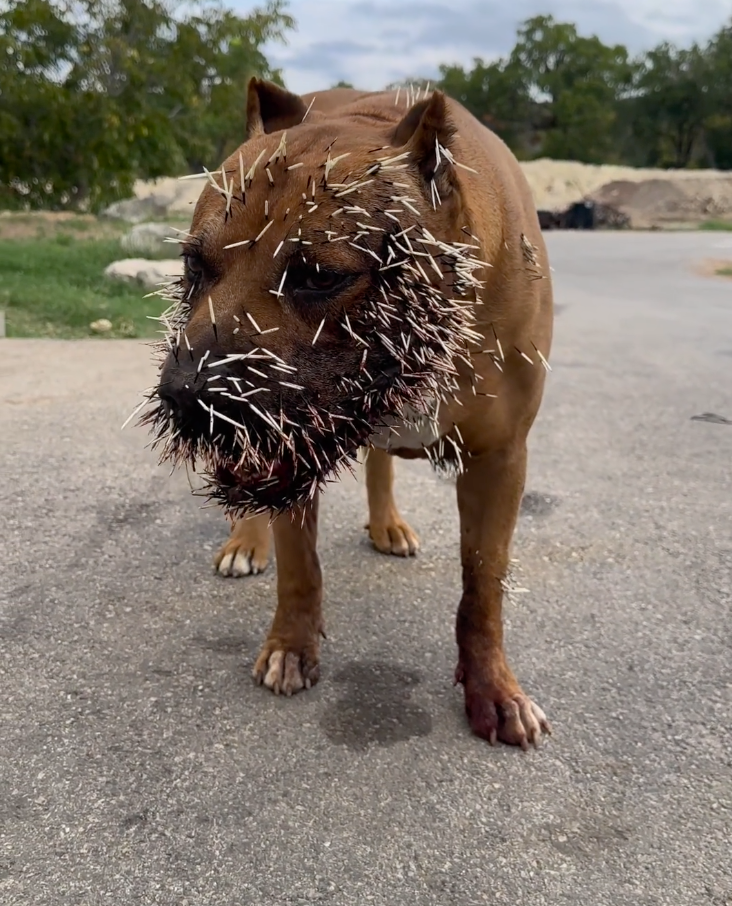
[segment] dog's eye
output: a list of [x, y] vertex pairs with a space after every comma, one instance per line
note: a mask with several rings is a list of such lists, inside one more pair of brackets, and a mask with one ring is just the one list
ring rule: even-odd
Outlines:
[[307, 292], [320, 293], [324, 293], [333, 292], [344, 284], [348, 280], [348, 276], [334, 271], [321, 268], [309, 271], [304, 277], [301, 284], [301, 288]]
[[183, 256], [185, 270], [188, 277], [195, 280], [203, 271], [203, 263], [198, 255], [190, 253], [184, 253]]

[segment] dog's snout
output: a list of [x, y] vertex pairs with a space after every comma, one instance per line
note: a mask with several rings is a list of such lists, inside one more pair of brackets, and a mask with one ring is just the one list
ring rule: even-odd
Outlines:
[[182, 413], [182, 409], [178, 401], [177, 395], [162, 385], [158, 390], [158, 395], [162, 403], [163, 408], [167, 416], [171, 418], [179, 418]]
[[197, 374], [188, 374], [174, 362], [168, 362], [163, 369], [158, 387], [157, 393], [169, 416], [176, 420], [194, 412], [199, 408], [198, 395], [200, 381]]

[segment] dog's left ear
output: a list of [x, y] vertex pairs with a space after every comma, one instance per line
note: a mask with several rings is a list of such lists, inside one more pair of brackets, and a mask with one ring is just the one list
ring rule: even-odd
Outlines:
[[457, 189], [457, 181], [455, 177], [454, 167], [439, 149], [443, 148], [450, 151], [453, 138], [456, 130], [449, 116], [446, 97], [441, 91], [434, 91], [430, 98], [414, 104], [396, 127], [392, 139], [392, 144], [398, 147], [406, 146], [410, 152], [410, 161], [419, 169], [425, 184], [424, 188], [430, 198], [434, 200], [430, 184], [433, 180], [440, 200], [447, 200]]
[[288, 91], [271, 82], [252, 77], [248, 85], [247, 108], [247, 140], [256, 134], [269, 133], [292, 127], [301, 123], [307, 111], [307, 107], [299, 96]]

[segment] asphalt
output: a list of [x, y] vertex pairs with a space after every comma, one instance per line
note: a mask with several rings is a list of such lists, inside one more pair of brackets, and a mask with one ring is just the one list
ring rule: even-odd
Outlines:
[[0, 341], [0, 828], [0, 902], [5, 906], [173, 904], [180, 906], [327, 904], [545, 904], [727, 906], [732, 903], [732, 424], [732, 334], [732, 282], [697, 276], [694, 265], [704, 258], [732, 258], [732, 236], [652, 234], [548, 234], [557, 298], [556, 337], [545, 403], [531, 439], [530, 476], [514, 550], [519, 590], [507, 605], [507, 646], [516, 673], [553, 722], [554, 735], [537, 753], [490, 747], [467, 732], [459, 691], [451, 683], [455, 657], [453, 622], [460, 581], [453, 488], [420, 463], [398, 464], [398, 498], [424, 544], [416, 560], [385, 558], [366, 544], [364, 488], [350, 480], [332, 489], [324, 501], [321, 534], [328, 632], [320, 685], [287, 701], [252, 685], [249, 672], [274, 608], [274, 574], [236, 580], [214, 576], [210, 559], [227, 532], [221, 515], [190, 495], [186, 477], [157, 467], [141, 430], [119, 427], [152, 375], [146, 346], [129, 341]]

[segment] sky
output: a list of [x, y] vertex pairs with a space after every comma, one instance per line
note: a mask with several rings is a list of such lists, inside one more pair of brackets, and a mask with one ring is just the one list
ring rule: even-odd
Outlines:
[[[624, 43], [632, 53], [652, 47], [664, 39], [682, 45], [707, 38], [732, 17], [732, 0], [544, 0], [540, 4], [533, 0], [439, 0], [290, 0], [289, 9], [297, 22], [297, 30], [288, 34], [288, 45], [272, 44], [266, 50], [271, 64], [282, 69], [287, 87], [299, 93], [322, 90], [343, 79], [365, 90], [379, 89], [391, 82], [412, 77], [436, 78], [440, 63], [458, 63], [469, 68], [475, 56], [488, 60], [508, 53], [514, 45], [517, 24], [535, 14], [551, 14], [558, 20], [576, 23], [581, 34], [596, 34], [607, 43]], [[248, 0], [228, 0], [241, 13], [248, 13], [256, 4]]]

